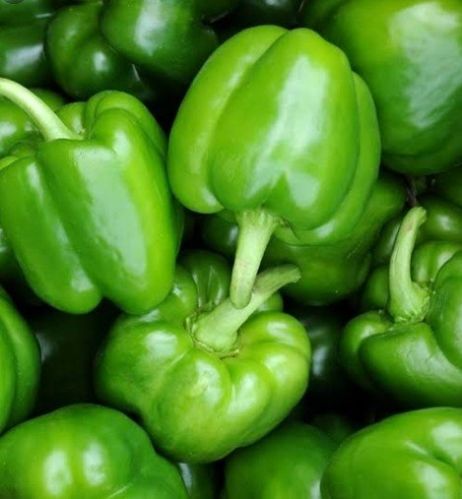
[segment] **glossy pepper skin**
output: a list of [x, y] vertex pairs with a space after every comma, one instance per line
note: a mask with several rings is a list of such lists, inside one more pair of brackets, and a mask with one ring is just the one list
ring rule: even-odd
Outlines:
[[143, 313], [164, 299], [172, 286], [178, 235], [164, 169], [165, 138], [161, 129], [144, 105], [134, 97], [120, 92], [101, 92], [85, 103], [73, 103], [59, 110], [59, 116], [27, 90], [8, 80], [0, 80], [0, 93], [25, 108], [40, 130], [44, 140], [32, 146], [25, 152], [3, 158], [0, 163], [0, 222], [28, 283], [38, 296], [56, 308], [69, 313], [84, 313], [93, 310], [104, 296], [129, 313]]
[[213, 465], [178, 463], [178, 467], [179, 469], [188, 494], [188, 499], [215, 499], [218, 497], [219, 487], [218, 473]]
[[89, 404], [68, 406], [17, 426], [0, 439], [0, 496], [12, 499], [75, 499], [84, 497], [90, 499], [131, 498], [187, 499], [187, 493], [176, 466], [156, 453], [146, 433], [135, 423], [122, 413], [105, 407]]
[[93, 312], [83, 315], [71, 315], [47, 308], [42, 308], [31, 317], [29, 315], [29, 324], [39, 342], [41, 354], [41, 374], [35, 411], [39, 413], [44, 413], [70, 404], [94, 402], [95, 398], [93, 387], [93, 363], [97, 352], [115, 317], [115, 310], [104, 304]]
[[48, 59], [45, 53], [44, 41], [47, 26], [56, 9], [69, 2], [62, 0], [23, 0], [19, 2], [0, 1], [0, 77], [10, 78], [26, 86], [40, 86], [50, 84], [52, 80]]
[[433, 408], [396, 415], [364, 429], [346, 440], [334, 453], [322, 479], [322, 499], [388, 499], [392, 498], [419, 499], [458, 499], [462, 492], [460, 477], [462, 457], [462, 410], [453, 408]]
[[383, 145], [383, 160], [387, 166], [397, 171], [413, 175], [437, 173], [451, 168], [462, 162], [462, 143], [454, 132], [462, 128], [462, 6], [459, 0], [311, 0], [306, 3], [301, 23], [316, 30], [345, 51], [355, 71], [363, 77], [370, 89], [376, 103]]
[[278, 229], [293, 239], [300, 237], [332, 242], [345, 237], [358, 221], [376, 180], [380, 146], [374, 106], [368, 89], [359, 77], [353, 73], [344, 54], [312, 31], [304, 29], [288, 30], [274, 26], [261, 26], [243, 31], [226, 42], [210, 57], [192, 84], [177, 114], [170, 137], [168, 166], [172, 190], [183, 205], [196, 212], [210, 214], [228, 210], [235, 216], [239, 226], [239, 237], [230, 294], [232, 302], [238, 307], [244, 307], [248, 302], [254, 279], [271, 236]]
[[300, 399], [306, 389], [310, 364], [310, 345], [305, 329], [295, 318], [278, 311], [255, 312], [285, 281], [298, 278], [298, 271], [290, 266], [274, 269], [259, 277], [249, 306], [242, 310], [234, 309], [228, 297], [230, 270], [224, 258], [205, 252], [194, 252], [183, 258], [178, 266], [173, 291], [164, 302], [144, 316], [134, 317], [122, 316], [111, 331], [97, 359], [95, 379], [97, 395], [109, 405], [137, 414], [156, 445], [175, 460], [195, 463], [216, 461], [237, 448], [255, 442], [281, 422]]
[[40, 375], [40, 353], [37, 341], [26, 322], [17, 311], [4, 291], [0, 289], [0, 362], [2, 373], [0, 379], [0, 432], [24, 420], [33, 409], [36, 397]]
[[61, 10], [50, 24], [47, 35], [47, 49], [53, 71], [57, 81], [68, 94], [75, 98], [88, 98], [95, 93], [107, 89], [124, 90], [144, 100], [157, 101], [184, 90], [209, 54], [218, 46], [218, 39], [213, 29], [208, 25], [208, 21], [227, 12], [237, 0], [223, 0], [216, 2], [201, 0], [186, 1], [182, 0], [109, 0], [102, 2], [87, 2]]
[[414, 207], [407, 213], [400, 227], [389, 266], [389, 298], [386, 311], [371, 311], [357, 317], [346, 326], [340, 345], [340, 351], [344, 365], [351, 375], [365, 387], [388, 394], [403, 405], [418, 407], [437, 405], [462, 406], [462, 351], [459, 344], [462, 303], [462, 253], [459, 246], [446, 243], [428, 243], [422, 246], [414, 271], [416, 278], [412, 280], [411, 259], [418, 229], [425, 220], [425, 210], [421, 207]]
[[300, 423], [287, 423], [253, 445], [237, 451], [228, 458], [225, 463], [225, 491], [224, 498], [229, 499], [251, 499], [262, 496], [266, 499], [321, 499], [320, 483], [322, 475], [336, 446], [332, 440], [315, 427]]
[[[382, 174], [373, 189], [372, 194], [360, 219], [345, 239], [331, 244], [316, 243], [307, 233], [305, 244], [302, 236], [297, 240], [290, 238], [285, 241], [277, 234], [270, 241], [263, 262], [264, 267], [284, 262], [297, 265], [301, 272], [300, 280], [283, 288], [283, 293], [302, 305], [325, 305], [337, 302], [352, 294], [364, 283], [370, 267], [372, 247], [383, 225], [402, 210], [405, 199], [404, 189], [400, 182], [393, 177]], [[201, 229], [204, 241], [209, 247], [230, 257], [234, 254], [237, 243], [239, 229], [237, 225], [221, 214], [203, 218]]]

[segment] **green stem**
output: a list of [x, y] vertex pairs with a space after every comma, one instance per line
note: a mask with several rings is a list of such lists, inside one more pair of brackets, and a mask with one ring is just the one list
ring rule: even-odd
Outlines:
[[232, 274], [230, 292], [230, 298], [235, 307], [242, 308], [248, 305], [258, 271], [267, 246], [272, 235], [277, 227], [282, 222], [264, 209], [257, 209], [255, 210], [247, 210], [237, 215], [239, 230], [237, 249]]
[[192, 334], [197, 341], [208, 349], [225, 353], [231, 351], [236, 342], [239, 329], [254, 312], [284, 285], [298, 281], [300, 277], [300, 270], [295, 265], [285, 265], [264, 271], [257, 278], [248, 305], [240, 309], [235, 308], [229, 298], [225, 300], [212, 311], [201, 315], [192, 326]]
[[10, 100], [28, 114], [47, 141], [59, 139], [78, 139], [80, 137], [66, 127], [51, 108], [45, 104], [42, 100], [29, 90], [21, 85], [13, 81], [4, 78], [0, 78], [0, 95], [5, 97]]
[[401, 224], [393, 250], [390, 261], [389, 274], [390, 297], [388, 307], [390, 313], [397, 322], [417, 322], [423, 320], [428, 310], [430, 295], [428, 290], [412, 280], [411, 273], [411, 260], [419, 227], [425, 223], [426, 219], [426, 211], [421, 207], [414, 207], [408, 211]]

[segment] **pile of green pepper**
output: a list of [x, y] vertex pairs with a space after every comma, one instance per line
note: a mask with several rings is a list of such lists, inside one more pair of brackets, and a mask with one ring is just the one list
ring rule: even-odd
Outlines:
[[462, 487], [462, 0], [0, 0], [0, 499], [461, 499]]

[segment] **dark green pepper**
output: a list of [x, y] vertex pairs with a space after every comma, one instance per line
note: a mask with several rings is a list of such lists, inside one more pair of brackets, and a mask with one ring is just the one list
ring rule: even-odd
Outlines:
[[344, 54], [310, 30], [298, 29], [290, 31], [274, 26], [263, 26], [245, 30], [224, 43], [205, 64], [190, 88], [174, 122], [169, 145], [169, 172], [171, 185], [175, 195], [188, 209], [205, 214], [217, 213], [226, 209], [233, 213], [239, 226], [239, 236], [230, 294], [233, 305], [243, 308], [248, 303], [255, 277], [272, 234], [284, 239], [331, 243], [346, 239], [361, 217], [377, 177], [380, 148], [380, 143], [373, 101], [365, 84], [351, 69]]
[[184, 91], [207, 57], [218, 46], [218, 39], [212, 28], [207, 25], [206, 21], [227, 12], [236, 0], [223, 0], [216, 2], [201, 0], [131, 0], [109, 0], [104, 2], [98, 1], [75, 5], [61, 11], [50, 24], [47, 37], [47, 48], [52, 68], [57, 81], [67, 93], [76, 98], [89, 98], [96, 92], [109, 89], [122, 90], [132, 93], [144, 100], [162, 101], [167, 96], [171, 99]]
[[213, 465], [195, 464], [179, 463], [178, 466], [187, 490], [189, 499], [217, 499], [219, 489], [218, 485], [219, 481], [217, 475], [218, 475], [217, 471]]
[[116, 312], [106, 305], [89, 314], [81, 315], [72, 315], [49, 309], [41, 309], [28, 320], [40, 344], [42, 368], [35, 412], [44, 413], [70, 404], [92, 402], [96, 399], [93, 392], [93, 361], [104, 337], [107, 333], [114, 318]]
[[276, 430], [255, 444], [235, 452], [225, 461], [225, 499], [252, 499], [256, 498], [275, 499], [321, 499], [320, 483], [324, 471], [336, 447], [335, 443], [318, 429], [309, 425], [298, 423], [289, 423]]
[[455, 131], [462, 129], [462, 3], [458, 0], [308, 0], [305, 5], [302, 24], [320, 31], [322, 35], [345, 51], [355, 71], [363, 77], [370, 89], [376, 103], [383, 145], [383, 159], [386, 165], [395, 170], [413, 175], [421, 175], [441, 172], [462, 163], [462, 142]]
[[396, 415], [362, 430], [345, 441], [333, 455], [322, 479], [321, 487], [322, 499], [459, 499], [462, 491], [460, 476], [462, 472], [462, 410], [452, 408], [434, 408]]
[[26, 323], [16, 310], [6, 294], [0, 289], [0, 363], [1, 367], [0, 386], [0, 432], [24, 420], [32, 411], [36, 397], [40, 374], [40, 352], [36, 339]]
[[0, 497], [12, 499], [107, 499], [116, 497], [122, 499], [146, 498], [167, 499], [187, 499], [188, 495], [176, 466], [156, 453], [146, 433], [135, 423], [120, 412], [97, 405], [72, 405], [28, 421], [14, 428], [0, 439]]
[[[270, 240], [263, 262], [265, 267], [281, 263], [293, 263], [301, 269], [301, 279], [297, 282], [284, 287], [282, 292], [301, 304], [322, 305], [340, 301], [354, 292], [363, 284], [369, 270], [371, 258], [371, 248], [383, 224], [402, 210], [405, 198], [403, 186], [394, 178], [383, 174], [377, 182], [364, 212], [359, 221], [345, 239], [332, 244], [312, 243], [308, 236], [305, 245], [302, 238], [296, 242], [292, 238], [285, 241], [277, 235]], [[235, 252], [239, 230], [237, 225], [230, 219], [226, 219], [221, 215], [203, 218], [202, 225], [203, 239], [208, 246], [231, 257]]]
[[134, 97], [120, 92], [103, 92], [94, 96], [86, 103], [71, 104], [59, 109], [59, 117], [41, 100], [21, 86], [8, 80], [0, 80], [0, 92], [26, 111], [39, 129], [43, 139], [18, 153], [14, 152], [0, 161], [0, 222], [28, 283], [40, 298], [62, 311], [83, 314], [94, 309], [104, 295], [128, 313], [144, 313], [165, 298], [172, 286], [178, 234], [164, 168], [165, 138], [161, 129], [144, 105]]
[[460, 247], [451, 243], [439, 242], [428, 243], [420, 247], [414, 270], [415, 280], [411, 276], [411, 260], [418, 230], [425, 220], [425, 210], [420, 206], [410, 210], [401, 223], [389, 265], [389, 298], [386, 311], [372, 311], [355, 318], [347, 325], [340, 344], [344, 365], [354, 378], [364, 386], [390, 395], [402, 404], [412, 406], [447, 405], [462, 406], [462, 351], [459, 340], [462, 314], [462, 254]]
[[111, 331], [98, 357], [95, 380], [98, 395], [110, 405], [137, 414], [157, 446], [176, 460], [194, 463], [218, 460], [239, 447], [255, 442], [282, 421], [301, 398], [306, 389], [310, 364], [310, 343], [304, 327], [293, 317], [278, 311], [255, 312], [285, 283], [298, 278], [298, 272], [292, 265], [274, 269], [259, 275], [249, 305], [243, 309], [233, 307], [228, 296], [231, 269], [221, 256], [196, 251], [183, 258], [178, 266], [173, 291], [159, 306], [144, 316], [122, 316]]

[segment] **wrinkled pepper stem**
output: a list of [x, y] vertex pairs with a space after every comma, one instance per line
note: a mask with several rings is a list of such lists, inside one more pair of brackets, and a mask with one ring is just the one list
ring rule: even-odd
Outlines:
[[197, 341], [209, 350], [225, 353], [231, 351], [235, 345], [238, 335], [238, 330], [256, 310], [284, 285], [298, 281], [301, 275], [299, 269], [293, 265], [285, 265], [270, 269], [260, 274], [257, 278], [248, 305], [240, 310], [234, 307], [230, 298], [226, 299], [211, 312], [201, 315], [192, 327], [192, 334]]
[[413, 207], [406, 215], [401, 223], [391, 257], [389, 271], [389, 277], [390, 297], [388, 306], [389, 312], [397, 322], [418, 322], [423, 320], [428, 310], [430, 294], [427, 289], [412, 281], [411, 272], [411, 265], [412, 255], [419, 227], [425, 223], [426, 219], [426, 211], [421, 207]]
[[27, 113], [47, 141], [62, 139], [79, 139], [80, 137], [65, 126], [52, 109], [48, 106], [32, 92], [18, 83], [4, 78], [0, 78], [0, 95], [10, 100]]
[[267, 246], [276, 228], [281, 223], [279, 219], [263, 209], [257, 209], [255, 210], [247, 210], [237, 215], [237, 220], [239, 227], [239, 233], [236, 254], [232, 274], [230, 292], [230, 297], [234, 306], [238, 308], [245, 308], [249, 303], [257, 274]]

